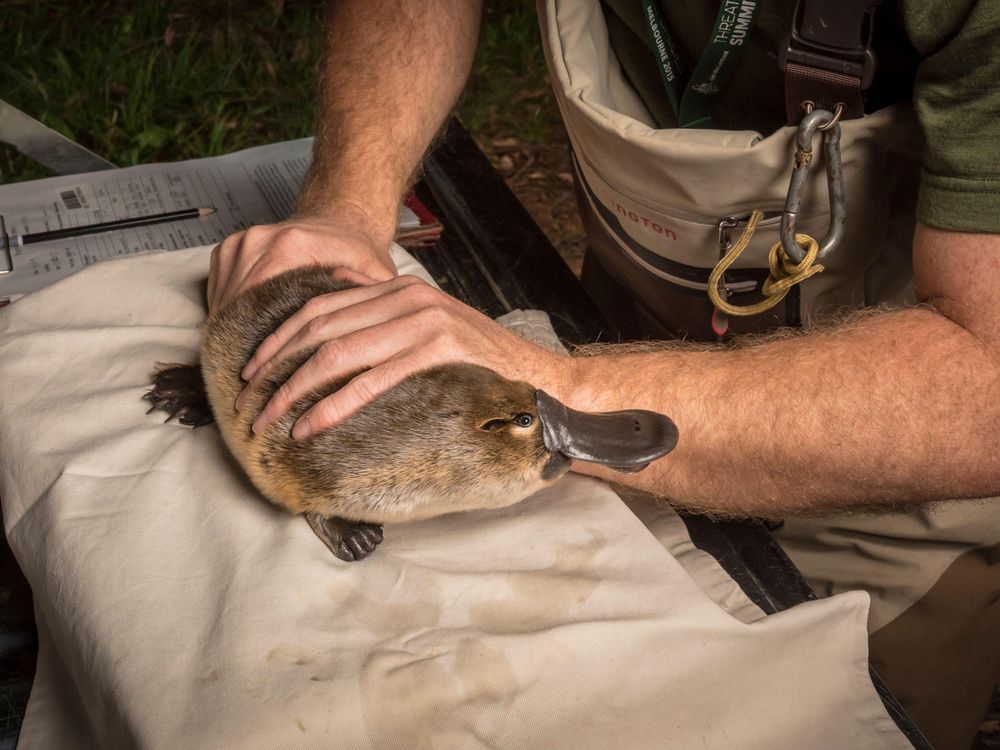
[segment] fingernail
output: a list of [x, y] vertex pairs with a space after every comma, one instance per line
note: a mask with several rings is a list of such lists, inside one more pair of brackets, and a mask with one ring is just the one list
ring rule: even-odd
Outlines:
[[247, 397], [250, 390], [250, 386], [248, 385], [239, 393], [237, 398], [235, 402], [235, 409], [237, 412], [241, 411], [245, 403]]
[[265, 409], [257, 418], [253, 423], [251, 428], [254, 434], [259, 434], [267, 425], [268, 418], [269, 414], [268, 409]]
[[252, 377], [253, 372], [256, 368], [254, 366], [254, 361], [252, 358], [245, 366], [242, 371], [240, 376], [242, 380], [249, 381]]
[[292, 433], [292, 437], [297, 440], [302, 440], [308, 438], [311, 433], [309, 419], [309, 415], [305, 414], [299, 419], [293, 427]]

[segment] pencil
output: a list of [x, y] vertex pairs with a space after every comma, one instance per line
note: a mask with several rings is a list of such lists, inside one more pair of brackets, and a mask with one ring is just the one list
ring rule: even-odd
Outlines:
[[10, 238], [10, 246], [21, 246], [29, 244], [137, 227], [194, 218], [199, 218], [212, 214], [217, 210], [213, 207], [203, 207], [177, 210], [158, 214], [154, 214], [74, 227], [65, 227], [60, 229], [21, 235], [16, 235]]

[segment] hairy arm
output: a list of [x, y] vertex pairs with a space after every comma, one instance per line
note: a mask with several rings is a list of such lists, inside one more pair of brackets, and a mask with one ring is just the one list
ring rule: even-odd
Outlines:
[[439, 0], [417, 3], [400, 0], [339, 0], [332, 4], [327, 28], [326, 55], [321, 73], [314, 160], [299, 198], [298, 213], [305, 215], [331, 215], [347, 204], [368, 217], [372, 228], [381, 237], [392, 237], [398, 205], [426, 149], [460, 94], [470, 70], [478, 34], [479, 4], [471, 0]]
[[868, 316], [829, 331], [776, 339], [737, 350], [606, 355], [581, 360], [571, 401], [588, 408], [620, 408], [625, 404], [663, 411], [676, 420], [682, 437], [676, 451], [641, 474], [626, 480], [695, 508], [767, 516], [835, 510], [861, 504], [892, 504], [1000, 494], [1000, 264], [1000, 236], [947, 232], [920, 226], [914, 240], [914, 269], [921, 307]]
[[286, 222], [252, 228], [228, 237], [213, 254], [209, 283], [209, 305], [213, 309], [241, 291], [291, 267], [320, 263], [346, 266], [379, 280], [389, 279], [396, 273], [388, 252], [396, 225], [398, 206], [424, 152], [457, 99], [470, 69], [478, 33], [480, 4], [474, 0], [435, 0], [411, 4], [400, 0], [339, 0], [331, 5], [326, 24], [326, 50], [321, 68], [313, 162], [300, 195], [296, 215]]

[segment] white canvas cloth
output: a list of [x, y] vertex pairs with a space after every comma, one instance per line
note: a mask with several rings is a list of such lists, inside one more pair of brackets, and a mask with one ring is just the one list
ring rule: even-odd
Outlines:
[[867, 675], [866, 593], [852, 592], [745, 623], [716, 604], [610, 489], [593, 480], [572, 476], [515, 507], [387, 526], [385, 541], [370, 559], [349, 565], [334, 558], [303, 521], [263, 502], [227, 453], [214, 426], [193, 430], [143, 412], [154, 361], [192, 362], [200, 333], [207, 247], [98, 264], [0, 311], [0, 490], [8, 539], [34, 591], [40, 642], [39, 666], [20, 740], [20, 748], [563, 748], [909, 748], [878, 699]]

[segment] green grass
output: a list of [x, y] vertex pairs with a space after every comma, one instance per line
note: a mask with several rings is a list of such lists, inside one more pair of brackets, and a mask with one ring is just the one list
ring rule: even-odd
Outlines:
[[[1, 6], [6, 52], [0, 67], [7, 100], [119, 165], [212, 155], [263, 142], [303, 136], [309, 132], [313, 108], [314, 66], [319, 53], [319, 3], [175, 3], [157, 2], [52, 2]], [[39, 175], [8, 151], [0, 165], [5, 181]]]
[[469, 82], [457, 108], [458, 116], [472, 133], [490, 132], [515, 136], [530, 143], [547, 143], [561, 127], [558, 110], [546, 78], [547, 70], [540, 42], [538, 24], [534, 3], [511, 0], [507, 2], [486, 2], [478, 47]]
[[[209, 156], [263, 143], [299, 137], [311, 133], [315, 94], [315, 69], [320, 49], [322, 0], [293, 0], [247, 3], [218, 0], [168, 2], [153, 0], [15, 2], [0, 0], [0, 20], [5, 48], [0, 64], [0, 80], [4, 80], [3, 98], [118, 165]], [[558, 116], [544, 81], [544, 65], [532, 3], [488, 2], [472, 80], [457, 112], [473, 132], [499, 132], [533, 142], [547, 140]], [[0, 181], [8, 182], [45, 176], [45, 170], [5, 147], [0, 152]]]

